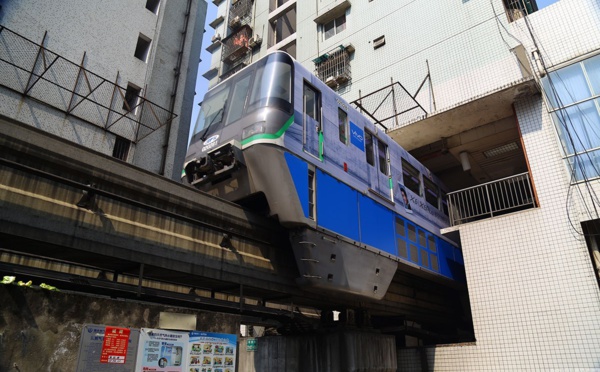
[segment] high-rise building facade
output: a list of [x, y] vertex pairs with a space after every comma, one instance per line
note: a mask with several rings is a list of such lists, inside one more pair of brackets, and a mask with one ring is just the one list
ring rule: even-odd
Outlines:
[[172, 179], [179, 179], [186, 149], [204, 24], [207, 6], [205, 0], [151, 0], [87, 2], [71, 0], [37, 1], [10, 1], [0, 3], [0, 114], [7, 118], [31, 125], [50, 133]]
[[488, 1], [350, 0], [214, 0], [219, 14], [209, 23], [214, 29], [213, 43], [206, 48], [213, 54], [211, 68], [202, 75], [214, 85], [273, 50], [285, 50], [375, 122], [447, 184], [452, 192], [445, 196], [428, 186], [426, 176], [414, 175], [420, 184], [415, 193], [431, 193], [434, 197], [423, 208], [443, 208], [447, 202], [452, 225], [444, 232], [461, 238], [476, 342], [458, 345], [430, 346], [420, 349], [398, 348], [398, 365], [401, 370], [567, 370], [593, 370], [600, 367], [600, 307], [598, 238], [600, 230], [600, 160], [600, 6], [597, 0], [494, 0]]

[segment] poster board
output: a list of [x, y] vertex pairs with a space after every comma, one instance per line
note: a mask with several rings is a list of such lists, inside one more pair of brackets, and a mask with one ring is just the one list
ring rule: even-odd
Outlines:
[[128, 339], [126, 355], [125, 354], [124, 363], [101, 363], [102, 353], [105, 337], [106, 325], [87, 324], [83, 327], [81, 335], [79, 352], [76, 372], [87, 372], [91, 371], [98, 372], [133, 372], [135, 368], [136, 357], [138, 346], [139, 330], [135, 329], [130, 329], [130, 334]]
[[182, 372], [186, 370], [188, 350], [189, 332], [182, 332], [148, 328], [142, 328], [140, 331], [139, 344], [137, 356], [136, 372]]
[[236, 363], [237, 335], [225, 334], [192, 331], [189, 335], [188, 367], [185, 372], [236, 372]]

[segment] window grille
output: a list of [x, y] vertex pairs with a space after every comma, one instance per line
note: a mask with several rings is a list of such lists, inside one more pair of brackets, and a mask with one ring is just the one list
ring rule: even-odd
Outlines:
[[234, 33], [229, 36], [222, 41], [223, 48], [222, 57], [222, 61], [229, 64], [233, 64], [237, 60], [245, 56], [247, 52], [251, 50], [249, 45], [249, 41], [252, 36], [252, 31], [251, 27], [246, 25], [239, 29]]
[[504, 0], [504, 2], [509, 20], [511, 22], [524, 17], [538, 10], [535, 0]]
[[233, 0], [229, 13], [229, 28], [236, 29], [242, 26], [250, 24], [252, 12], [252, 8], [253, 0]]
[[351, 80], [350, 54], [346, 48], [340, 47], [339, 49], [331, 53], [327, 53], [314, 60], [315, 66], [315, 74], [318, 78], [326, 83], [331, 88], [335, 89]]

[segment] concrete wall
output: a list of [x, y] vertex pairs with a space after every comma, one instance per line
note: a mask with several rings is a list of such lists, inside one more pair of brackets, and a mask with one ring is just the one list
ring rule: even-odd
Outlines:
[[351, 330], [330, 330], [317, 334], [301, 336], [271, 336], [256, 338], [257, 342], [256, 351], [247, 351], [245, 339], [241, 339], [238, 349], [238, 371], [251, 372], [283, 371], [292, 372], [396, 372], [396, 364], [395, 342], [394, 337], [371, 332]]
[[[77, 364], [81, 331], [85, 324], [99, 324], [137, 328], [145, 327], [149, 328], [158, 327], [160, 312], [164, 311], [197, 315], [196, 329], [209, 332], [235, 334], [239, 332], [239, 316], [196, 311], [185, 309], [82, 295], [50, 291], [37, 288], [28, 288], [11, 285], [0, 285], [0, 367], [0, 371], [40, 371], [57, 372], [74, 371]], [[19, 369], [14, 368], [15, 363]]]
[[[122, 87], [132, 83], [142, 89], [142, 95], [154, 103], [179, 115], [176, 119], [137, 144], [132, 144], [128, 160], [141, 167], [174, 179], [179, 179], [186, 149], [202, 36], [207, 4], [204, 0], [191, 0], [188, 27], [184, 47], [182, 41], [187, 1], [169, 0], [161, 1], [157, 15], [146, 8], [146, 0], [126, 1], [110, 0], [99, 2], [84, 2], [73, 0], [45, 1], [41, 0], [23, 1], [4, 0], [0, 13], [0, 24], [40, 44], [47, 31], [45, 46], [50, 50], [79, 65], [85, 52], [84, 68]], [[112, 154], [116, 133], [128, 139], [135, 139], [135, 127], [112, 127], [113, 133], [108, 133], [91, 124], [87, 123], [54, 109], [44, 108], [28, 99], [1, 89], [0, 94], [0, 113], [106, 154]], [[146, 61], [135, 58], [134, 53], [140, 33], [151, 40], [150, 52]], [[181, 50], [181, 69], [175, 71]]]

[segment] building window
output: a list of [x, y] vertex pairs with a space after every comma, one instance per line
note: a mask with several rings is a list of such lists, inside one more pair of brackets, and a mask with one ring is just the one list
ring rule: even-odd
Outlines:
[[338, 109], [338, 118], [339, 138], [340, 142], [347, 145], [348, 143], [348, 139], [347, 135], [348, 131], [348, 117], [346, 112], [339, 108]]
[[132, 142], [120, 136], [116, 136], [115, 144], [113, 150], [112, 156], [118, 159], [125, 161], [127, 161], [127, 159], [131, 143]]
[[407, 160], [402, 159], [402, 164], [403, 178], [404, 186], [418, 195], [421, 196], [421, 189], [420, 172], [413, 166], [406, 161]]
[[146, 62], [149, 52], [151, 43], [151, 39], [142, 34], [139, 34], [136, 47], [134, 54], [135, 57], [145, 62]]
[[141, 90], [142, 89], [130, 83], [129, 83], [126, 90], [123, 104], [122, 108], [129, 112], [134, 112], [138, 103], [139, 98]]
[[323, 25], [323, 40], [326, 40], [338, 34], [346, 29], [346, 18], [345, 14], [344, 14], [324, 24]]
[[296, 7], [292, 6], [277, 18], [270, 20], [270, 24], [269, 47], [279, 43], [295, 33], [296, 33]]
[[600, 177], [600, 55], [593, 57], [552, 72], [542, 79], [543, 86], [553, 120], [557, 128], [564, 153], [572, 175], [572, 181], [578, 181]]
[[159, 6], [160, 0], [147, 0], [146, 3], [146, 9], [150, 10], [152, 13], [157, 14]]

